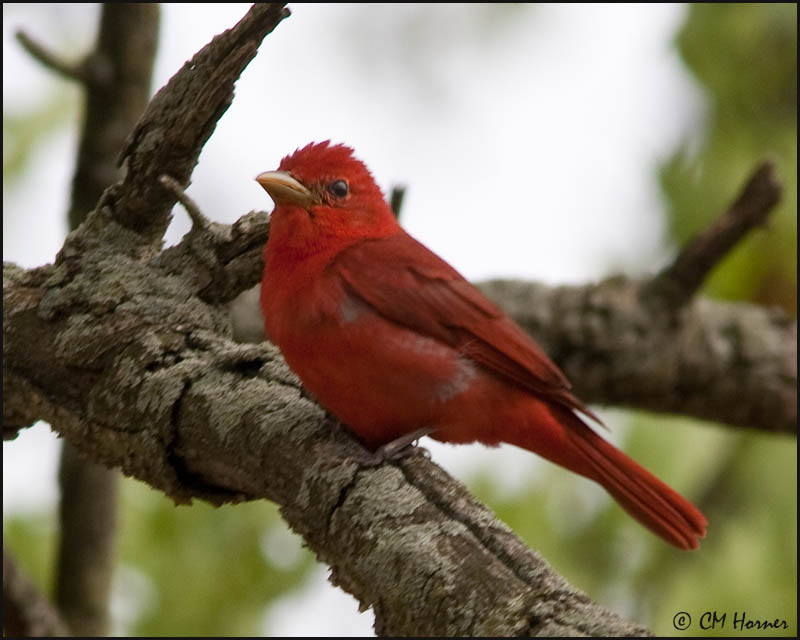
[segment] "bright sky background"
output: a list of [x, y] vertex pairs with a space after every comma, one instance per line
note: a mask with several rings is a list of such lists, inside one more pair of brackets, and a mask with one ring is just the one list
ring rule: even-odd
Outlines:
[[[408, 186], [401, 219], [410, 232], [470, 278], [517, 277], [557, 284], [594, 280], [614, 272], [639, 274], [656, 270], [670, 255], [655, 167], [700, 125], [703, 99], [671, 44], [686, 12], [684, 5], [521, 5], [508, 21], [493, 19], [493, 7], [445, 5], [299, 5], [265, 42], [238, 82], [236, 99], [203, 152], [189, 192], [212, 219], [230, 223], [251, 209], [270, 210], [271, 201], [253, 179], [300, 145], [329, 138], [352, 146], [387, 192], [397, 182]], [[74, 126], [52, 133], [38, 149], [23, 181], [3, 192], [3, 258], [28, 267], [51, 261], [62, 243], [77, 134]], [[19, 27], [50, 47], [78, 57], [93, 35], [98, 11], [96, 5], [3, 5], [3, 111], [34, 109], [43, 95], [68, 85], [31, 60], [12, 38]], [[372, 613], [358, 615], [355, 600], [326, 583], [322, 566], [306, 590], [273, 606], [265, 615], [264, 633], [281, 636], [372, 635]], [[53, 508], [56, 498], [57, 442], [46, 428], [35, 428], [3, 447], [3, 513]], [[154, 89], [161, 87], [194, 52], [245, 14], [248, 4], [164, 4]], [[427, 442], [434, 459], [461, 479], [473, 469], [491, 467], [509, 487], [528, 480], [537, 467], [530, 454], [510, 448], [453, 447]], [[178, 208], [167, 241], [175, 243], [190, 228], [187, 216]]]

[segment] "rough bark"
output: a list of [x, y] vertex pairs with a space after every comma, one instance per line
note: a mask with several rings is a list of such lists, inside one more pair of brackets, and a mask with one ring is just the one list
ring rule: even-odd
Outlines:
[[[111, 220], [92, 248], [64, 263], [29, 271], [4, 265], [4, 364], [5, 420], [24, 425], [38, 417], [51, 421], [88, 456], [149, 482], [182, 503], [196, 496], [215, 502], [266, 497], [280, 504], [286, 520], [334, 570], [335, 579], [366, 606], [375, 606], [377, 631], [388, 634], [458, 634], [502, 635], [528, 631], [612, 634], [633, 632], [631, 628], [570, 589], [537, 557], [430, 461], [419, 456], [374, 470], [360, 468], [361, 448], [345, 432], [333, 430], [325, 414], [305, 393], [271, 344], [237, 345], [227, 340], [228, 317], [221, 305], [203, 300], [214, 277], [198, 278], [197, 273], [221, 274], [226, 282], [233, 282], [225, 268], [236, 259], [210, 267], [209, 256], [239, 254], [257, 263], [252, 237], [265, 234], [265, 217], [253, 213], [231, 228], [195, 228], [180, 244], [145, 261], [139, 260], [124, 229]], [[778, 341], [794, 335], [784, 321], [771, 328], [766, 311], [744, 309], [759, 316]], [[581, 316], [578, 306], [564, 313], [561, 319]], [[608, 308], [619, 313], [632, 305], [618, 302]], [[242, 277], [239, 286], [253, 283]]]
[[[323, 410], [307, 397], [272, 345], [236, 345], [224, 338], [228, 317], [217, 308], [202, 302], [182, 278], [170, 275], [169, 267], [122, 258], [119, 246], [104, 242], [85, 257], [67, 288], [97, 293], [78, 300], [40, 287], [54, 276], [42, 270], [33, 275], [6, 265], [6, 306], [15, 306], [6, 330], [5, 393], [20, 400], [6, 404], [6, 419], [26, 423], [35, 415], [49, 420], [88, 456], [148, 482], [182, 503], [198, 496], [216, 503], [265, 497], [278, 503], [286, 520], [333, 570], [335, 581], [376, 611], [376, 631], [393, 635], [512, 635], [523, 633], [643, 634], [644, 630], [596, 606], [560, 578], [458, 483], [421, 455], [373, 470], [359, 466], [365, 450], [344, 430], [335, 430]], [[19, 357], [39, 331], [48, 334], [51, 375], [40, 377], [41, 366], [34, 354]], [[70, 386], [57, 373], [67, 361], [72, 361]], [[124, 262], [125, 282], [111, 264]]]
[[768, 309], [744, 303], [731, 303], [698, 297], [671, 311], [652, 307], [640, 293], [647, 283], [621, 278], [612, 278], [593, 285], [553, 288], [538, 284], [508, 281], [491, 281], [480, 288], [498, 303], [545, 348], [573, 383], [578, 396], [591, 403], [691, 416], [724, 424], [786, 434], [797, 434], [797, 324], [780, 309]]

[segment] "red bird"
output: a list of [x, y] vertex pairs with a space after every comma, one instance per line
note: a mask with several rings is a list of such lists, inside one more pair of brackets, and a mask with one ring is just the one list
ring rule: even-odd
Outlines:
[[706, 532], [707, 521], [697, 508], [590, 429], [574, 411], [595, 418], [571, 392], [565, 376], [530, 337], [451, 266], [401, 229], [367, 167], [345, 146], [324, 142], [309, 145], [284, 158], [277, 171], [259, 174], [257, 180], [274, 200], [260, 299], [268, 338], [279, 347], [287, 362], [320, 403], [351, 428], [369, 448], [409, 442], [426, 433], [443, 442], [460, 443], [478, 441], [491, 446], [507, 441], [601, 484], [629, 514], [666, 541], [682, 549], [695, 549]]

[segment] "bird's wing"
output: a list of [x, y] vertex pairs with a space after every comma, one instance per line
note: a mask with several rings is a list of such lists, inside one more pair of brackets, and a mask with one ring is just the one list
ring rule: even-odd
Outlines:
[[350, 292], [387, 319], [439, 340], [459, 350], [462, 354], [502, 378], [519, 385], [539, 395], [580, 411], [600, 422], [582, 403], [569, 392], [570, 384], [560, 370], [531, 338], [495, 305], [447, 263], [401, 229], [390, 237], [362, 241], [342, 251], [330, 266], [343, 278]]

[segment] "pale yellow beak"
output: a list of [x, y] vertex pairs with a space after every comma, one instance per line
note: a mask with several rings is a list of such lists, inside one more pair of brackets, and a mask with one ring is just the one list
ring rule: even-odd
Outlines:
[[273, 171], [259, 174], [255, 179], [267, 192], [274, 201], [276, 205], [286, 204], [300, 206], [307, 209], [318, 202], [310, 190], [291, 176], [288, 172], [280, 171]]

